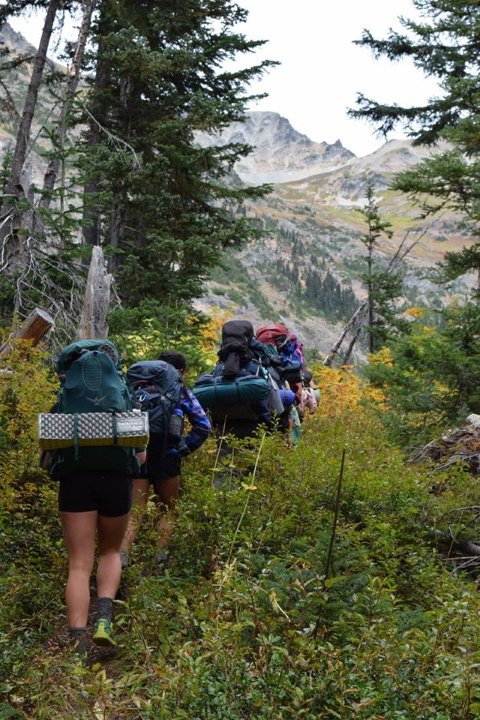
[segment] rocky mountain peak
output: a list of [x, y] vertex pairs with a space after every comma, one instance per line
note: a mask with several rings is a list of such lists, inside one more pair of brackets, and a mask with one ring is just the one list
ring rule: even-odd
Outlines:
[[9, 23], [4, 23], [0, 28], [0, 48], [12, 51], [13, 50], [15, 54], [31, 54], [35, 53], [35, 48], [25, 39], [23, 35], [15, 31]]
[[329, 172], [350, 162], [356, 155], [344, 148], [339, 139], [333, 144], [315, 142], [293, 128], [290, 122], [277, 112], [256, 111], [248, 113], [244, 121], [232, 123], [220, 133], [211, 136], [204, 133], [197, 134], [197, 141], [203, 146], [213, 143], [224, 144], [234, 142], [250, 144], [254, 149], [252, 153], [237, 164], [235, 170], [241, 180], [249, 184], [274, 183], [284, 183], [302, 179], [313, 175]]

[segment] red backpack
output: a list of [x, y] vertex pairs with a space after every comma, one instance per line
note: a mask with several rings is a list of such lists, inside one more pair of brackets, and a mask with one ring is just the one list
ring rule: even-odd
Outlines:
[[289, 333], [288, 329], [285, 325], [279, 324], [273, 324], [259, 327], [256, 334], [257, 340], [268, 345], [272, 345], [276, 347], [280, 344], [285, 341]]

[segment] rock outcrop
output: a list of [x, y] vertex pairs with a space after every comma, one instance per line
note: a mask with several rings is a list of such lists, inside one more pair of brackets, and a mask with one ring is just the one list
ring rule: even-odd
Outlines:
[[237, 163], [234, 170], [243, 182], [254, 185], [265, 183], [283, 183], [299, 180], [316, 174], [329, 172], [346, 164], [356, 156], [344, 147], [339, 139], [335, 144], [313, 142], [306, 136], [296, 131], [287, 119], [274, 112], [252, 112], [247, 115], [245, 122], [234, 122], [221, 133], [211, 136], [200, 132], [195, 139], [203, 146], [213, 142], [217, 144], [238, 143], [251, 145], [254, 149], [250, 155]]

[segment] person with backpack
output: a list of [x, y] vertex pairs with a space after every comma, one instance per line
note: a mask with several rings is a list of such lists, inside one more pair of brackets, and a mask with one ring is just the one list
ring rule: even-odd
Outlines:
[[303, 386], [301, 392], [301, 399], [297, 409], [300, 416], [301, 420], [308, 414], [315, 414], [318, 408], [318, 403], [315, 391], [318, 388], [312, 387], [313, 377], [312, 373], [308, 370], [304, 370], [304, 377]]
[[88, 649], [88, 620], [90, 601], [90, 577], [93, 569], [97, 537], [98, 559], [96, 575], [97, 601], [97, 618], [93, 633], [93, 643], [112, 647], [116, 645], [112, 629], [113, 602], [119, 587], [121, 576], [120, 548], [127, 527], [132, 498], [132, 477], [138, 474], [138, 468], [145, 458], [145, 448], [139, 444], [138, 448], [116, 444], [116, 436], [109, 446], [81, 445], [78, 438], [78, 426], [84, 413], [89, 414], [89, 422], [94, 423], [96, 413], [102, 413], [115, 425], [118, 414], [132, 411], [133, 400], [120, 368], [119, 355], [114, 345], [106, 339], [78, 341], [66, 347], [57, 359], [57, 371], [61, 384], [56, 404], [49, 412], [62, 415], [57, 419], [59, 423], [73, 417], [74, 437], [73, 446], [43, 452], [42, 464], [59, 483], [58, 503], [68, 558], [68, 576], [65, 592], [69, 640], [80, 652]]
[[282, 324], [270, 324], [258, 328], [256, 332], [256, 338], [264, 347], [269, 357], [271, 366], [269, 370], [280, 390], [284, 410], [279, 416], [279, 424], [288, 446], [293, 446], [297, 444], [300, 436], [301, 422], [297, 408], [300, 401], [300, 393], [303, 385], [304, 359], [302, 350], [303, 346], [298, 340], [296, 335], [291, 334], [286, 326]]
[[261, 424], [270, 430], [273, 426], [272, 408], [270, 404], [271, 386], [268, 371], [264, 365], [266, 358], [262, 345], [256, 341], [252, 324], [245, 320], [231, 320], [223, 324], [222, 331], [222, 341], [218, 356], [219, 360], [212, 372], [201, 375], [193, 386], [193, 390], [203, 407], [210, 412], [213, 425], [219, 436], [230, 434], [242, 439], [252, 437]]
[[[183, 379], [187, 370], [186, 358], [182, 353], [173, 351], [162, 351], [157, 361], [148, 361], [136, 363], [126, 372], [131, 381], [142, 409], [149, 411], [150, 423], [150, 438], [147, 448], [146, 460], [138, 477], [134, 479], [133, 494], [133, 510], [126, 535], [123, 540], [121, 553], [123, 569], [128, 566], [128, 554], [137, 534], [142, 513], [146, 505], [151, 486], [160, 506], [161, 512], [158, 528], [157, 566], [162, 568], [168, 560], [168, 545], [173, 529], [172, 513], [180, 493], [182, 459], [196, 450], [205, 442], [211, 432], [211, 424], [206, 414], [194, 395], [186, 386]], [[188, 433], [184, 436], [184, 422], [186, 418], [190, 426]]]

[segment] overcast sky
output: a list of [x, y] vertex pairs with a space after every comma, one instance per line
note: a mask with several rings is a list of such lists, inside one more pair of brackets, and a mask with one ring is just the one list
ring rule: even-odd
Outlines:
[[[358, 92], [378, 101], [410, 105], [421, 103], [436, 92], [436, 85], [408, 62], [392, 63], [386, 60], [374, 60], [369, 50], [353, 45], [353, 40], [359, 39], [363, 28], [370, 29], [375, 36], [385, 37], [390, 27], [400, 28], [397, 18], [401, 15], [411, 18], [415, 12], [411, 0], [285, 0], [238, 0], [249, 12], [248, 22], [240, 28], [248, 38], [268, 41], [256, 56], [248, 55], [248, 64], [267, 58], [279, 61], [281, 65], [269, 70], [262, 80], [250, 86], [254, 92], [268, 92], [268, 96], [250, 109], [277, 111], [288, 119], [295, 129], [315, 141], [332, 143], [340, 139], [343, 145], [360, 157], [383, 145], [383, 139], [374, 136], [373, 129], [367, 122], [347, 118], [347, 108], [353, 107]], [[41, 30], [41, 19], [33, 16], [25, 20], [17, 19], [11, 24], [36, 46]], [[400, 130], [391, 137], [402, 137]]]
[[[276, 111], [288, 118], [294, 128], [315, 141], [332, 143], [340, 139], [342, 144], [359, 156], [367, 154], [382, 145], [384, 141], [374, 136], [372, 127], [364, 121], [349, 119], [346, 109], [354, 106], [358, 91], [377, 101], [411, 105], [421, 102], [436, 93], [437, 87], [409, 62], [393, 63], [384, 59], [375, 62], [368, 48], [354, 46], [353, 41], [360, 38], [363, 29], [367, 27], [376, 37], [385, 38], [389, 28], [401, 29], [397, 17], [418, 17], [410, 0], [285, 0], [244, 0], [239, 3], [250, 11], [249, 19], [245, 27], [246, 37], [269, 40], [258, 56], [281, 61], [282, 65], [270, 70], [268, 76], [251, 88], [260, 91], [268, 92], [269, 96], [258, 103], [254, 109]], [[400, 131], [391, 137], [402, 137]]]

